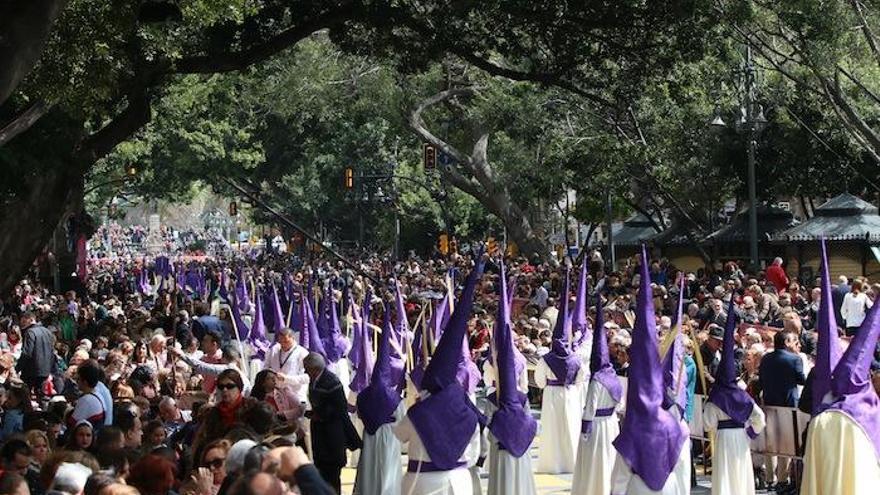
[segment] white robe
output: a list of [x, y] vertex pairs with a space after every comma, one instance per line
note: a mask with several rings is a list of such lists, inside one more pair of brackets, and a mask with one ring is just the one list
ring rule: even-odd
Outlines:
[[363, 447], [356, 473], [353, 491], [353, 495], [365, 495], [378, 494], [401, 495], [402, 472], [401, 467], [401, 449], [400, 442], [394, 432], [395, 424], [390, 423], [380, 426], [374, 435], [365, 432], [363, 436]]
[[586, 403], [587, 397], [589, 392], [590, 380], [590, 361], [592, 346], [592, 339], [589, 338], [583, 342], [584, 343], [573, 352], [581, 358], [581, 369], [585, 371], [584, 380], [581, 384], [582, 394], [582, 408]]
[[591, 381], [589, 386], [582, 421], [592, 421], [592, 431], [589, 435], [581, 433], [577, 455], [576, 468], [574, 473], [571, 494], [576, 495], [607, 495], [611, 488], [611, 475], [616, 457], [616, 451], [612, 443], [619, 433], [619, 421], [616, 412], [606, 417], [595, 417], [596, 411], [600, 409], [614, 408], [618, 405], [611, 396], [607, 389], [599, 382]]
[[[529, 451], [518, 458], [512, 456], [508, 451], [500, 449], [497, 440], [489, 431], [488, 435], [489, 447], [489, 455], [485, 465], [489, 472], [487, 495], [536, 495], [537, 491], [532, 470], [531, 456]], [[488, 403], [486, 413], [490, 418], [496, 409], [493, 404]]]
[[480, 430], [479, 449], [477, 462], [468, 467], [471, 477], [473, 495], [482, 495], [483, 491], [482, 489], [481, 478], [482, 468], [479, 461], [483, 460], [483, 466], [486, 466], [485, 462], [488, 456], [489, 446], [488, 435], [489, 433], [488, 428], [479, 428]]
[[[716, 429], [718, 422], [731, 419], [727, 414], [711, 402], [706, 402], [703, 413], [703, 423], [706, 431], [715, 435], [714, 448], [712, 459], [712, 495], [754, 495], [755, 491], [753, 466], [750, 448], [750, 439], [745, 428]], [[751, 426], [755, 433], [760, 433], [765, 428], [765, 416], [763, 412], [758, 406], [754, 405], [746, 427]]]
[[331, 372], [335, 374], [342, 384], [345, 395], [348, 396], [351, 379], [351, 366], [349, 361], [345, 356], [335, 363], [330, 363], [326, 366]]
[[[488, 395], [495, 391], [496, 387], [497, 375], [494, 365], [488, 360], [483, 365], [483, 381], [486, 385], [486, 395]], [[523, 366], [523, 370], [517, 378], [517, 389], [523, 393], [528, 393], [528, 375], [527, 368]]]
[[[473, 495], [472, 479], [468, 467], [476, 463], [480, 447], [480, 432], [477, 426], [460, 460], [467, 464], [463, 467], [447, 471], [414, 473], [407, 471], [403, 478], [401, 495]], [[431, 460], [414, 426], [408, 416], [404, 416], [394, 428], [394, 433], [401, 442], [407, 446], [408, 456], [410, 461], [430, 462]]]
[[611, 495], [689, 495], [691, 491], [690, 479], [683, 486], [679, 481], [684, 478], [683, 472], [690, 472], [690, 466], [689, 439], [685, 438], [677, 463], [660, 491], [651, 490], [637, 474], [633, 473], [624, 458], [618, 453], [615, 462], [611, 479]]
[[800, 495], [851, 495], [874, 494], [880, 492], [880, 464], [872, 442], [859, 424], [848, 415], [840, 411], [828, 410], [816, 416], [810, 423], [804, 460], [804, 471]]
[[556, 379], [555, 375], [543, 359], [538, 364], [535, 373], [535, 380], [538, 387], [543, 388], [543, 395], [541, 415], [541, 441], [539, 447], [536, 471], [540, 473], [559, 474], [573, 472], [580, 433], [581, 419], [583, 411], [583, 394], [582, 383], [586, 374], [582, 366], [573, 385], [564, 386], [548, 386], [547, 381]]
[[[355, 429], [360, 437], [364, 438], [364, 426], [357, 412], [349, 414], [350, 418]], [[349, 461], [347, 467], [352, 469], [356, 469], [358, 465], [360, 456], [362, 449], [359, 449], [349, 452]], [[347, 401], [350, 406], [356, 406], [357, 402], [357, 393], [349, 389], [347, 396]]]

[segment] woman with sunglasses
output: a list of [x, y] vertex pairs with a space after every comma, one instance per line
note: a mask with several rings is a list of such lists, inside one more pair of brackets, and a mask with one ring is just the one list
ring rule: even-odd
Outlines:
[[190, 480], [180, 487], [180, 495], [216, 495], [221, 487], [226, 476], [226, 461], [231, 445], [227, 439], [220, 439], [209, 443], [200, 457], [198, 465], [193, 471]]
[[204, 450], [204, 446], [215, 440], [222, 438], [228, 431], [238, 424], [243, 423], [242, 419], [247, 411], [257, 403], [255, 399], [245, 396], [243, 390], [244, 386], [241, 374], [236, 369], [226, 369], [219, 373], [216, 384], [217, 403], [205, 412], [203, 422], [196, 436], [195, 445], [197, 453]]

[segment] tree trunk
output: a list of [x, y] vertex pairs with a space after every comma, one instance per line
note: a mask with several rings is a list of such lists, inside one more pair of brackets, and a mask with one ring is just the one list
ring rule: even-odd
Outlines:
[[423, 111], [429, 107], [456, 97], [474, 94], [473, 88], [458, 88], [442, 91], [424, 100], [413, 109], [409, 116], [409, 125], [422, 139], [454, 159], [455, 163], [451, 165], [442, 165], [438, 167], [442, 179], [474, 198], [502, 221], [507, 229], [508, 235], [526, 255], [538, 254], [543, 259], [549, 251], [549, 247], [533, 226], [522, 208], [514, 201], [506, 187], [500, 180], [488, 159], [487, 152], [489, 133], [482, 134], [477, 140], [470, 155], [464, 153], [435, 135], [427, 129], [422, 118]]
[[2, 105], [33, 67], [39, 58], [53, 22], [66, 4], [68, 0], [7, 0], [0, 3], [0, 75], [0, 105]]
[[8, 202], [0, 213], [0, 251], [4, 254], [0, 266], [0, 294], [5, 294], [19, 281], [22, 274], [26, 272], [68, 211], [68, 204], [74, 203], [76, 192], [82, 193], [83, 171], [72, 164], [66, 167], [59, 166], [49, 170], [35, 170], [31, 176], [24, 179], [27, 184], [27, 191]]

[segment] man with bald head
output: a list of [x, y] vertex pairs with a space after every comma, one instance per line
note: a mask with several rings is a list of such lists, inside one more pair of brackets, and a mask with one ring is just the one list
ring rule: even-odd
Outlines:
[[361, 441], [350, 419], [347, 402], [342, 384], [335, 374], [326, 368], [326, 362], [323, 355], [313, 352], [308, 354], [304, 360], [305, 371], [309, 375], [310, 381], [308, 396], [311, 409], [305, 414], [310, 420], [311, 446], [315, 464], [322, 477], [335, 489], [336, 493], [341, 493], [341, 469], [347, 462], [346, 449], [357, 449], [361, 447]]
[[[282, 328], [277, 333], [277, 342], [271, 347], [266, 356], [265, 363], [265, 368], [274, 371], [281, 379], [280, 387], [285, 397], [289, 399], [291, 403], [297, 405], [306, 399], [304, 387], [309, 384], [309, 377], [304, 368], [303, 362], [308, 352], [305, 348], [297, 344], [293, 331], [289, 328]], [[291, 408], [278, 405], [283, 412]], [[291, 416], [287, 419], [296, 419]]]

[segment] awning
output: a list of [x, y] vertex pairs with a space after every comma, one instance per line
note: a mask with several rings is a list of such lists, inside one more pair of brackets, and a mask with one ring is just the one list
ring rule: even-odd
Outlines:
[[870, 248], [877, 262], [880, 263], [880, 246], [871, 246]]

